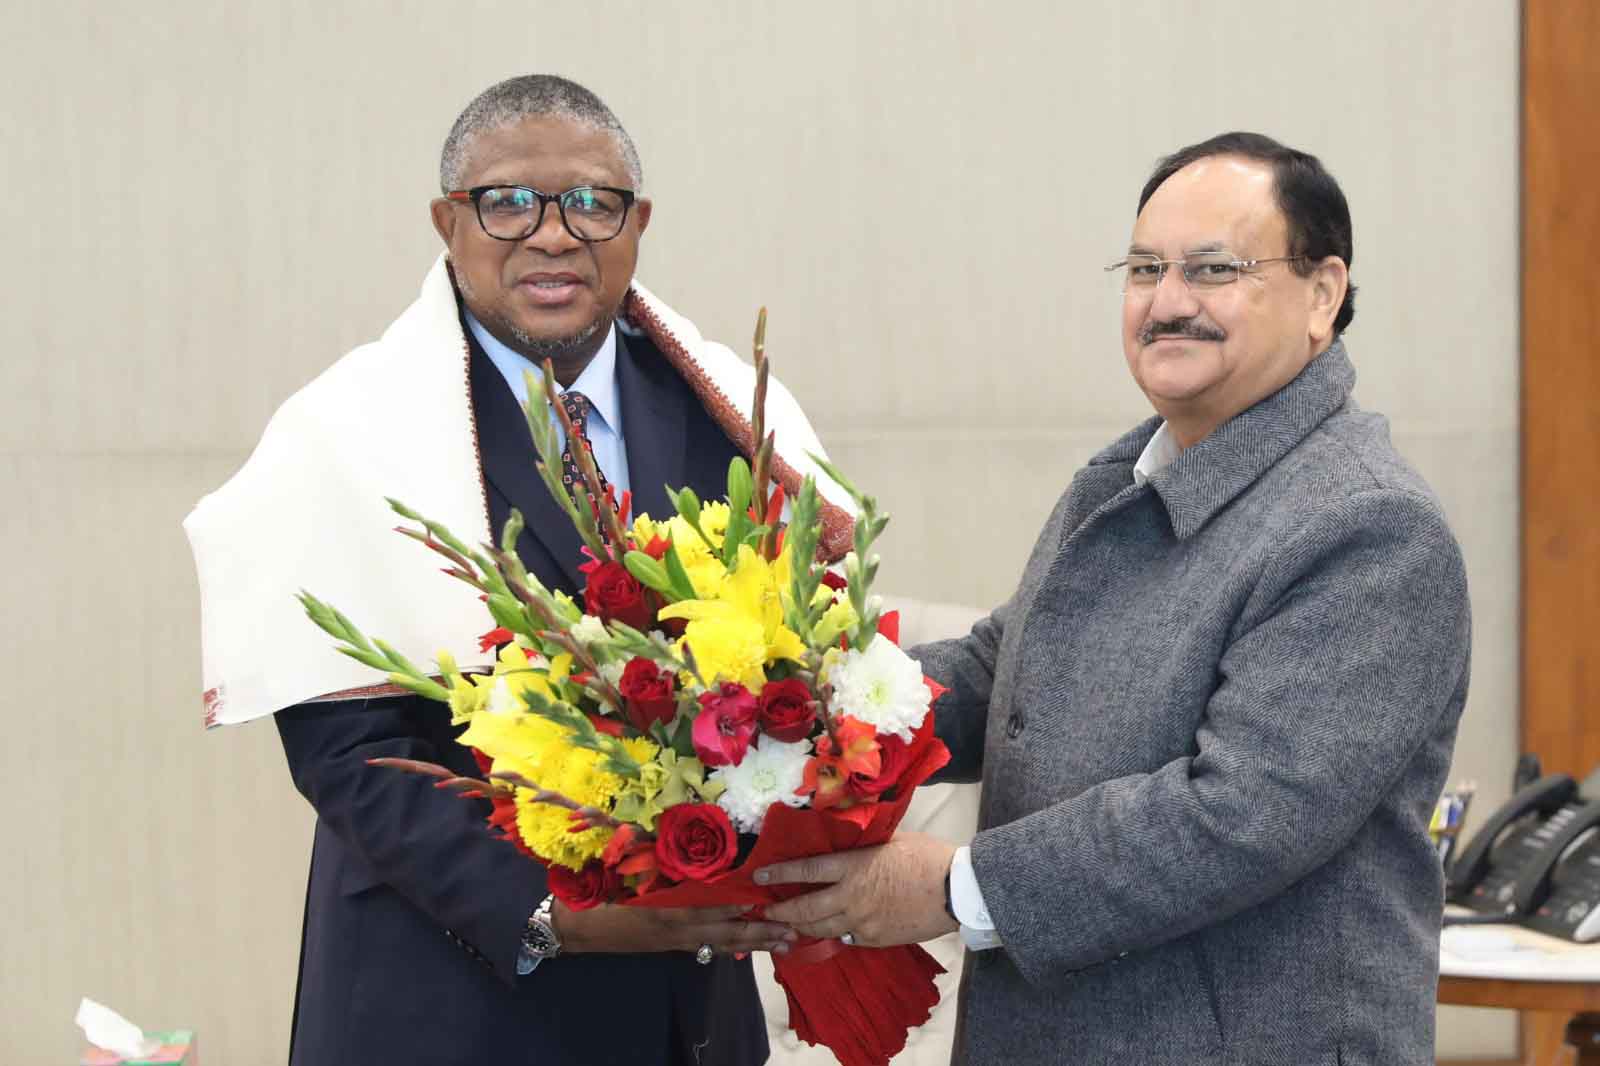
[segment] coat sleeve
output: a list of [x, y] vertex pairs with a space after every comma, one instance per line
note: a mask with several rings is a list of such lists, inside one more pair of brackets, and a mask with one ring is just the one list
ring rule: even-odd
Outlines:
[[544, 869], [495, 836], [485, 822], [487, 805], [433, 787], [431, 778], [365, 764], [372, 757], [400, 757], [443, 763], [449, 760], [420, 726], [423, 713], [439, 714], [437, 706], [417, 695], [296, 706], [274, 716], [295, 785], [316, 810], [320, 819], [388, 885], [472, 948], [508, 983], [516, 980], [515, 964], [525, 923], [546, 893]]
[[968, 636], [921, 645], [909, 651], [911, 657], [918, 660], [924, 673], [949, 690], [934, 704], [935, 732], [951, 752], [951, 761], [932, 779], [937, 782], [975, 782], [981, 778], [987, 720], [1000, 644], [1010, 610], [1008, 603], [974, 624]]
[[908, 652], [919, 661], [925, 674], [949, 690], [934, 706], [936, 733], [951, 752], [951, 761], [931, 781], [936, 782], [974, 782], [981, 779], [987, 725], [1004, 634], [1017, 611], [1024, 610], [1031, 575], [1041, 572], [1058, 547], [1071, 505], [1070, 492], [1059, 499], [1034, 546], [1023, 572], [1022, 584], [1012, 598], [975, 624], [966, 637], [923, 644]]
[[980, 832], [971, 847], [975, 873], [1008, 953], [1026, 978], [1039, 984], [1130, 951], [1144, 949], [1216, 923], [1280, 893], [1345, 847], [1428, 745], [1448, 744], [1464, 701], [1470, 637], [1464, 565], [1435, 502], [1408, 492], [1380, 489], [1353, 495], [1312, 512], [1268, 561], [1217, 665], [1218, 681], [1196, 735], [1197, 752], [1149, 772], [1112, 779], [1021, 819]]

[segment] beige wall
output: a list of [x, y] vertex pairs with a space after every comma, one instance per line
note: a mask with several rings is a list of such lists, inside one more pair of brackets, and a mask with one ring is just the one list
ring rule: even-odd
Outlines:
[[[1078, 462], [1147, 412], [1120, 364], [1116, 295], [1098, 270], [1126, 242], [1136, 190], [1157, 154], [1229, 127], [1257, 128], [1322, 155], [1345, 185], [1356, 221], [1361, 309], [1350, 337], [1364, 403], [1391, 414], [1397, 442], [1439, 489], [1466, 550], [1474, 596], [1477, 655], [1457, 770], [1484, 783], [1484, 806], [1504, 793], [1514, 746], [1516, 6], [1503, 0], [1295, 5], [874, 3], [738, 4], [327, 3], [109, 5], [10, 1], [4, 16], [0, 228], [12, 247], [0, 268], [9, 310], [0, 323], [0, 481], [11, 857], [0, 880], [0, 1023], [12, 1062], [71, 1062], [76, 997], [94, 995], [149, 1023], [198, 1025], [210, 1060], [236, 1065], [284, 1060], [311, 819], [289, 783], [270, 723], [201, 735], [194, 578], [178, 522], [193, 501], [239, 466], [275, 405], [349, 346], [376, 333], [411, 297], [437, 245], [425, 219], [439, 142], [456, 111], [486, 83], [524, 70], [559, 70], [600, 90], [637, 135], [657, 205], [641, 276], [710, 332], [744, 346], [759, 303], [771, 306], [770, 350], [839, 460], [898, 515], [885, 546], [885, 587], [985, 605], [1006, 596], [1042, 517]], [[1440, 1027], [1450, 1051], [1508, 1049], [1506, 1019], [1447, 1012]]]

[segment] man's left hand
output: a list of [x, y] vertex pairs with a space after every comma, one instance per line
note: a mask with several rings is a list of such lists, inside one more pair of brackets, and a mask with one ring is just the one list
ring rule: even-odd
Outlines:
[[901, 833], [882, 846], [820, 856], [771, 865], [756, 873], [756, 882], [769, 885], [792, 883], [823, 884], [830, 886], [766, 908], [765, 920], [788, 925], [803, 935], [819, 938], [839, 938], [849, 932], [853, 943], [866, 946], [885, 946], [924, 942], [959, 928], [944, 908], [944, 884], [957, 846], [919, 833]]

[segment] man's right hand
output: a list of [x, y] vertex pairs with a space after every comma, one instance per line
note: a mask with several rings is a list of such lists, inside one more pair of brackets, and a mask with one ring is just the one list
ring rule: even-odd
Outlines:
[[783, 954], [797, 935], [789, 927], [771, 922], [743, 920], [739, 917], [751, 908], [743, 905], [693, 909], [672, 909], [605, 905], [581, 911], [571, 911], [558, 901], [553, 908], [552, 922], [562, 943], [562, 953], [640, 953], [670, 951], [696, 952], [702, 945], [709, 945], [719, 954], [767, 951]]

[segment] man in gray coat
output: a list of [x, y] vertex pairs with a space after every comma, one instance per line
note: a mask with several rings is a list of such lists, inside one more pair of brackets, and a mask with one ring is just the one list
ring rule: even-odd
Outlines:
[[1157, 415], [1091, 458], [1055, 506], [1012, 598], [963, 638], [917, 649], [925, 671], [952, 690], [936, 707], [938, 731], [953, 753], [946, 779], [983, 781], [980, 830], [967, 848], [905, 833], [881, 848], [771, 867], [769, 881], [838, 882], [767, 912], [805, 933], [869, 945], [921, 941], [959, 926], [973, 949], [963, 982], [956, 1058], [967, 1063], [1432, 1064], [1442, 874], [1426, 833], [1431, 806], [1443, 784], [1468, 683], [1469, 613], [1462, 558], [1436, 498], [1390, 443], [1385, 420], [1351, 400], [1355, 373], [1340, 336], [1352, 318], [1351, 225], [1344, 195], [1317, 159], [1255, 134], [1228, 134], [1181, 150], [1160, 163], [1144, 189], [1122, 274], [1124, 355]]

